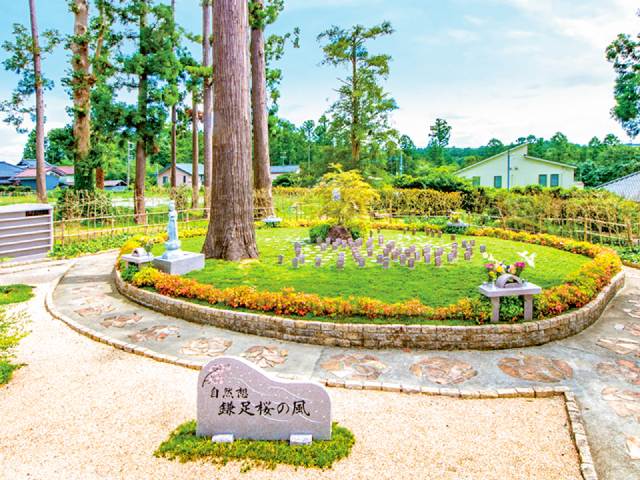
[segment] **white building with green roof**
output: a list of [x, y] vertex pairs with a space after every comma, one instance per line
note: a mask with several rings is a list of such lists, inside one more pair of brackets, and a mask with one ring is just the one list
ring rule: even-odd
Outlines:
[[523, 187], [527, 185], [536, 184], [545, 187], [555, 187], [570, 188], [575, 186], [574, 174], [577, 167], [570, 165], [534, 157], [528, 155], [528, 145], [524, 144], [457, 171], [455, 174], [459, 177], [471, 180], [474, 186], [501, 188]]

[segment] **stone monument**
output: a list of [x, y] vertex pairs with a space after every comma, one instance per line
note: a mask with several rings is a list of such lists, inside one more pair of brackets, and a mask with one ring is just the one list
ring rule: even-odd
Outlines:
[[242, 438], [257, 440], [287, 440], [301, 444], [307, 444], [314, 440], [331, 440], [331, 401], [327, 391], [324, 387], [316, 383], [281, 380], [276, 380], [264, 374], [259, 368], [244, 360], [230, 357], [218, 357], [203, 367], [198, 377], [197, 394], [197, 435], [211, 437], [213, 441], [231, 441]]
[[161, 258], [154, 258], [153, 263], [154, 267], [166, 273], [177, 275], [183, 275], [196, 270], [202, 270], [205, 266], [205, 258], [203, 254], [188, 252], [184, 252], [180, 250], [181, 243], [178, 238], [177, 214], [174, 201], [169, 201], [169, 210], [167, 232], [169, 236], [168, 241], [164, 244], [166, 249]]

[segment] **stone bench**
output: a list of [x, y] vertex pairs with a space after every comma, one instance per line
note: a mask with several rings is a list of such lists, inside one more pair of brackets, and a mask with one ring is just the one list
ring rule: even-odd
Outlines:
[[[512, 275], [501, 275], [494, 284], [489, 285], [483, 284], [478, 287], [480, 293], [491, 299], [492, 305], [492, 316], [491, 323], [499, 322], [500, 298], [510, 296], [525, 296], [524, 315], [524, 320], [528, 321], [532, 320], [533, 312], [533, 295], [542, 293], [542, 288], [534, 284], [528, 283], [523, 283], [521, 279]], [[508, 283], [511, 281], [515, 283]]]

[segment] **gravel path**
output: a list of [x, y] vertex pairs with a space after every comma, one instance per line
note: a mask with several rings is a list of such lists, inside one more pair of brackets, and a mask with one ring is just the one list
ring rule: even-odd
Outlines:
[[309, 470], [278, 467], [276, 472], [256, 469], [241, 475], [238, 462], [222, 468], [199, 462], [184, 464], [153, 458], [153, 451], [176, 426], [196, 417], [195, 385], [198, 372], [124, 353], [76, 334], [44, 311], [43, 299], [51, 281], [63, 271], [59, 266], [0, 278], [2, 284], [22, 282], [38, 286], [36, 297], [27, 304], [33, 333], [20, 344], [17, 361], [28, 364], [16, 372], [11, 383], [0, 391], [0, 479], [83, 479], [273, 479], [325, 478], [406, 479], [581, 479], [577, 455], [566, 426], [567, 419], [562, 398], [471, 400], [391, 393], [330, 389], [334, 407], [334, 419], [354, 432], [357, 442], [350, 457], [338, 463], [329, 471]]

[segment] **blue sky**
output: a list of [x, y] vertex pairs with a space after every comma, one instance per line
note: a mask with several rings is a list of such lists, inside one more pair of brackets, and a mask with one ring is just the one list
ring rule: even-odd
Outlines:
[[[280, 115], [298, 125], [309, 119], [317, 120], [335, 100], [339, 77], [345, 77], [346, 71], [319, 65], [323, 55], [315, 37], [334, 24], [345, 28], [357, 24], [371, 26], [389, 19], [397, 33], [370, 43], [370, 52], [392, 54], [391, 74], [384, 86], [400, 107], [393, 115], [394, 126], [402, 133], [410, 136], [418, 146], [426, 146], [430, 127], [438, 117], [446, 119], [453, 126], [451, 144], [460, 147], [485, 145], [494, 137], [506, 143], [531, 134], [547, 138], [560, 130], [573, 142], [586, 144], [592, 137], [614, 133], [624, 141], [630, 140], [608, 113], [614, 104], [612, 93], [615, 75], [604, 56], [605, 47], [620, 33], [637, 34], [640, 30], [640, 19], [635, 15], [639, 5], [633, 0], [392, 0], [285, 0], [285, 11], [269, 32], [283, 33], [297, 26], [301, 29], [300, 49], [289, 48], [278, 65], [284, 76], [281, 88]], [[58, 80], [67, 68], [68, 53], [61, 48], [44, 62], [45, 75], [56, 80], [56, 89], [45, 93], [47, 128], [61, 127], [70, 121], [64, 109], [72, 103]], [[63, 33], [71, 33], [73, 17], [62, 0], [37, 0], [39, 30], [56, 27]], [[28, 2], [5, 2], [0, 20], [0, 41], [8, 40], [14, 22], [29, 24]], [[3, 123], [0, 127], [0, 159], [14, 163], [19, 160], [26, 138]], [[191, 31], [201, 30], [201, 11], [196, 0], [177, 0], [177, 21]], [[15, 74], [0, 70], [0, 99], [8, 98], [18, 79]], [[6, 52], [0, 51], [0, 60], [6, 59]]]

